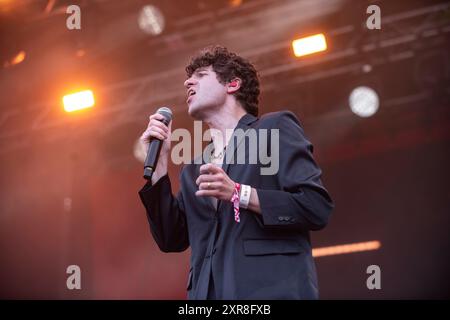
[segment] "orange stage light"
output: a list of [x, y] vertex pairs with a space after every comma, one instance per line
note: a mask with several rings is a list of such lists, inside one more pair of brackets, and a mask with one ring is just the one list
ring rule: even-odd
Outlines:
[[63, 98], [64, 110], [67, 112], [71, 112], [92, 107], [94, 106], [95, 102], [94, 95], [92, 91], [90, 90], [86, 90], [84, 91], [78, 92], [67, 95], [66, 94]]
[[233, 7], [237, 7], [241, 5], [243, 1], [244, 0], [230, 0], [228, 1], [230, 6]]
[[5, 61], [3, 66], [6, 68], [9, 67], [22, 63], [25, 60], [26, 56], [26, 52], [22, 50], [22, 51], [19, 52], [9, 60]]
[[376, 250], [381, 247], [381, 243], [378, 241], [371, 241], [367, 242], [364, 242], [349, 244], [326, 247], [318, 248], [312, 250], [313, 256], [317, 258], [317, 257], [333, 255], [345, 254], [357, 252]]
[[292, 43], [293, 50], [296, 57], [299, 57], [319, 52], [327, 50], [327, 45], [326, 40], [324, 34], [320, 33], [322, 34], [318, 34], [298, 39], [294, 40]]
[[20, 63], [24, 61], [26, 56], [26, 55], [25, 51], [21, 51], [12, 59], [11, 64], [11, 65], [15, 65]]

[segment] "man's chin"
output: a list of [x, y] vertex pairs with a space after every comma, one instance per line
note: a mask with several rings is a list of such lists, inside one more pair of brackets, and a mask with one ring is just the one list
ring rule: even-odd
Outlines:
[[188, 108], [188, 112], [189, 116], [190, 116], [195, 119], [199, 119], [201, 116], [200, 117], [201, 112], [200, 111], [198, 107], [197, 109], [194, 105], [190, 105]]

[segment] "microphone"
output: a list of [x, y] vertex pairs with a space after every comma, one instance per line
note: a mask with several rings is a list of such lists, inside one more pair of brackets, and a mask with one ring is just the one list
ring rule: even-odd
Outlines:
[[[148, 180], [151, 180], [152, 176], [157, 165], [157, 161], [160, 153], [163, 141], [153, 137], [150, 140], [146, 159], [144, 165], [144, 173], [143, 177]], [[161, 107], [156, 112], [164, 116], [164, 120], [161, 121], [167, 126], [172, 119], [172, 111], [167, 107]]]

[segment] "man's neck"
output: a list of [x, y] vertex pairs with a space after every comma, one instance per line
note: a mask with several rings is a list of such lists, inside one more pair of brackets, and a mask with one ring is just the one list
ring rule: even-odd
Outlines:
[[246, 113], [241, 107], [236, 108], [224, 108], [220, 110], [220, 112], [215, 113], [208, 118], [204, 120], [209, 127], [211, 131], [211, 135], [216, 153], [221, 151], [228, 143], [233, 131], [237, 125], [239, 121]]

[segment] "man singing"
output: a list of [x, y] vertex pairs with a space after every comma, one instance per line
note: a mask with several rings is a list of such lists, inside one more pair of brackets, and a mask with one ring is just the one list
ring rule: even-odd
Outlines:
[[[163, 140], [163, 144], [155, 171], [152, 177], [138, 193], [146, 209], [152, 235], [162, 252], [181, 252], [191, 247], [190, 269], [187, 288], [189, 299], [318, 299], [318, 287], [309, 234], [309, 230], [320, 230], [326, 226], [333, 207], [332, 200], [320, 179], [321, 172], [312, 155], [313, 149], [295, 115], [288, 111], [271, 113], [258, 117], [259, 82], [255, 68], [248, 61], [220, 46], [213, 46], [205, 49], [192, 59], [186, 70], [188, 78], [185, 82], [188, 110], [190, 116], [207, 124], [211, 132], [212, 142], [200, 160], [184, 165], [180, 177], [180, 190], [176, 197], [172, 194], [171, 183], [167, 173], [170, 150], [171, 124], [167, 126], [162, 123], [163, 116], [157, 113], [152, 115], [147, 128], [141, 137], [141, 143], [147, 148], [151, 138]], [[269, 164], [260, 157], [254, 161], [260, 154], [271, 155], [273, 163]]]

